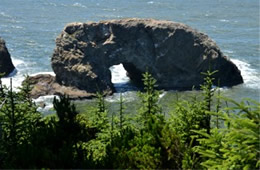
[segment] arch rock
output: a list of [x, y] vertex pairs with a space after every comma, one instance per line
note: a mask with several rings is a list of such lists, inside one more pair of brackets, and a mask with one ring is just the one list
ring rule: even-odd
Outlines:
[[220, 86], [231, 86], [243, 83], [243, 79], [239, 70], [220, 50], [216, 43], [205, 34], [198, 31], [184, 24], [168, 21], [148, 19], [129, 18], [131, 19], [110, 20], [98, 22], [75, 23], [68, 24], [56, 39], [56, 47], [51, 61], [53, 69], [56, 75], [56, 81], [62, 85], [75, 87], [92, 93], [98, 91], [114, 92], [114, 88], [111, 79], [111, 74], [109, 67], [122, 63], [131, 79], [140, 82], [142, 73], [146, 71], [150, 72], [156, 80], [159, 88], [169, 90], [169, 89], [186, 90], [191, 89], [193, 86], [198, 87], [203, 81], [203, 77], [200, 73], [210, 69], [219, 71], [215, 76], [216, 80], [220, 79]]

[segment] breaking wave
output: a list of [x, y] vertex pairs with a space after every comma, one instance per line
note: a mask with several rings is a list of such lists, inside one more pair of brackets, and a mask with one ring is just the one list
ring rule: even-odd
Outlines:
[[260, 89], [260, 73], [256, 71], [258, 70], [252, 68], [250, 64], [240, 60], [236, 59], [231, 59], [232, 62], [234, 62], [241, 72], [241, 74], [244, 80], [244, 84], [246, 87]]

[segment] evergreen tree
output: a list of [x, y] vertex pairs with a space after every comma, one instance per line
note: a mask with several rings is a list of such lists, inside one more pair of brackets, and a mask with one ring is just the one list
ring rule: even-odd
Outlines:
[[[260, 122], [260, 103], [251, 100], [239, 102], [218, 96], [216, 106], [213, 105], [214, 89], [212, 89], [214, 72], [207, 71], [205, 75], [205, 82], [202, 86], [202, 101], [198, 96], [193, 96], [187, 100], [178, 99], [174, 106], [169, 119], [162, 115], [159, 103], [159, 96], [160, 92], [156, 90], [156, 80], [148, 73], [144, 73], [144, 91], [139, 93], [141, 107], [136, 115], [132, 115], [135, 119], [127, 118], [125, 112], [125, 103], [121, 94], [120, 97], [118, 113], [113, 113], [110, 120], [103, 94], [98, 93], [96, 107], [92, 110], [93, 116], [77, 112], [75, 105], [71, 102], [68, 96], [55, 97], [53, 102], [56, 115], [44, 116], [37, 112], [37, 108], [30, 97], [31, 86], [28, 77], [18, 92], [14, 91], [12, 87], [12, 80], [10, 88], [3, 86], [0, 78], [0, 168], [24, 168], [28, 169], [49, 168], [77, 168], [146, 169], [240, 169], [259, 169], [260, 163], [260, 140], [259, 136]], [[221, 108], [221, 101], [225, 101], [227, 105], [231, 103], [231, 107]], [[216, 128], [210, 124], [216, 116]]]
[[24, 80], [21, 87], [17, 88], [21, 91], [19, 91], [20, 97], [22, 97], [25, 101], [30, 102], [31, 102], [31, 100], [30, 93], [33, 88], [32, 87], [30, 82], [29, 77], [30, 76], [26, 75]]
[[90, 161], [91, 159], [92, 168], [105, 168], [105, 165], [108, 165], [107, 161], [108, 159], [108, 153], [107, 149], [110, 144], [111, 146], [111, 140], [112, 142], [111, 135], [111, 125], [108, 120], [107, 111], [105, 104], [105, 102], [104, 95], [101, 93], [97, 93], [97, 103], [95, 108], [94, 109], [94, 113], [95, 113], [92, 120], [92, 127], [96, 129], [96, 137], [83, 145], [87, 153], [87, 157]]
[[160, 92], [154, 88], [157, 88], [156, 81], [152, 76], [152, 75], [147, 72], [146, 71], [143, 75], [144, 91], [143, 93], [139, 92], [138, 94], [141, 100], [142, 106], [139, 112], [144, 120], [146, 120], [152, 115], [159, 114], [161, 113], [161, 109], [158, 103]]
[[30, 144], [31, 139], [32, 135], [40, 120], [41, 116], [34, 105], [32, 105], [32, 100], [28, 100], [28, 102], [26, 102], [20, 97], [20, 93], [13, 91], [12, 83], [12, 79], [10, 79], [10, 87], [9, 89], [5, 87], [3, 88], [2, 92], [5, 97], [4, 99], [1, 99], [2, 103], [0, 110], [0, 116], [2, 121], [1, 126], [1, 137], [0, 141], [2, 148], [2, 154], [1, 156], [3, 164], [2, 163], [2, 168], [21, 168], [25, 166], [26, 162], [24, 158], [26, 153], [28, 153], [28, 144]]
[[77, 142], [81, 139], [80, 126], [76, 118], [79, 113], [76, 110], [75, 106], [70, 100], [68, 96], [60, 96], [58, 100], [55, 96], [53, 102], [54, 108], [58, 117], [58, 121], [56, 127], [56, 133], [57, 137], [56, 140], [56, 147], [61, 149], [58, 152], [58, 158], [55, 163], [59, 165], [58, 167], [67, 168], [76, 168], [77, 166], [77, 160], [79, 159], [77, 153], [78, 148], [77, 147]]
[[213, 75], [218, 71], [213, 71], [212, 73], [209, 69], [208, 71], [204, 73], [204, 72], [201, 74], [205, 76], [203, 85], [201, 85], [201, 88], [203, 92], [204, 100], [203, 100], [205, 104], [205, 113], [203, 121], [203, 128], [205, 128], [206, 129], [208, 134], [210, 134], [210, 126], [211, 118], [210, 114], [212, 101], [212, 97], [214, 96], [215, 89], [213, 89], [213, 82], [214, 80]]
[[253, 101], [252, 100], [251, 105], [246, 105], [244, 100], [240, 103], [238, 103], [233, 100], [229, 99], [224, 99], [233, 103], [236, 106], [233, 108], [227, 108], [233, 111], [233, 114], [227, 114], [227, 113], [220, 115], [225, 122], [226, 127], [220, 128], [213, 128], [211, 134], [207, 134], [201, 131], [197, 131], [197, 133], [203, 136], [200, 140], [199, 138], [200, 145], [195, 147], [196, 151], [200, 154], [203, 159], [201, 165], [206, 168], [221, 169], [259, 169], [260, 165], [260, 138], [259, 134], [260, 124], [259, 126], [260, 118], [260, 103]]
[[119, 103], [120, 105], [119, 112], [119, 116], [120, 120], [119, 125], [120, 132], [122, 132], [124, 123], [125, 123], [124, 110], [125, 109], [124, 105], [124, 101], [122, 95], [122, 93], [120, 93], [120, 99]]

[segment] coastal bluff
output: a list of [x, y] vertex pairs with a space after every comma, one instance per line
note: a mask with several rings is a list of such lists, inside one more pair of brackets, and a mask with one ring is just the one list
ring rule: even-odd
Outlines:
[[15, 68], [12, 62], [11, 58], [10, 53], [9, 53], [4, 40], [0, 37], [0, 73], [4, 75], [2, 76], [8, 76]]
[[130, 18], [130, 19], [109, 20], [97, 22], [77, 23], [71, 23], [66, 26], [56, 40], [56, 47], [52, 56], [51, 63], [53, 70], [56, 75], [55, 82], [61, 86], [70, 87], [90, 93], [94, 93], [98, 91], [103, 91], [107, 94], [112, 94], [115, 90], [111, 78], [111, 74], [110, 67], [121, 63], [124, 67], [129, 77], [135, 82], [140, 82], [142, 79], [142, 73], [149, 71], [157, 81], [158, 88], [168, 90], [189, 90], [203, 83], [203, 76], [200, 72], [205, 72], [210, 69], [219, 71], [215, 74], [216, 86], [218, 81], [220, 86], [231, 86], [243, 83], [243, 79], [239, 70], [234, 63], [232, 63], [228, 57], [224, 56], [220, 49], [213, 40], [206, 35], [184, 24], [170, 21], [147, 19]]

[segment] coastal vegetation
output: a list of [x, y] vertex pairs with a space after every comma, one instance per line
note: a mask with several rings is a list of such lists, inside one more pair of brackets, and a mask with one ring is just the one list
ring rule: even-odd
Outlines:
[[260, 138], [259, 134], [260, 112], [260, 102], [248, 99], [238, 102], [232, 99], [222, 97], [218, 88], [213, 88], [214, 72], [208, 71], [204, 73], [204, 82], [201, 86], [201, 96], [196, 95], [190, 96], [187, 100], [179, 99], [172, 103], [172, 109], [166, 114], [162, 111], [162, 107], [158, 102], [161, 91], [156, 90], [156, 80], [148, 73], [143, 74], [144, 90], [138, 93], [139, 99], [141, 105], [136, 114], [126, 114], [126, 104], [121, 94], [118, 104], [118, 111], [114, 113], [109, 113], [102, 93], [98, 93], [95, 107], [88, 107], [86, 112], [91, 114], [80, 113], [68, 96], [62, 96], [54, 99], [53, 103], [56, 114], [47, 116], [43, 116], [37, 109], [29, 94], [32, 88], [29, 81], [25, 81], [17, 93], [12, 88], [12, 79], [9, 89], [0, 82], [0, 168], [38, 168], [76, 168], [144, 169], [258, 169], [260, 165]]

